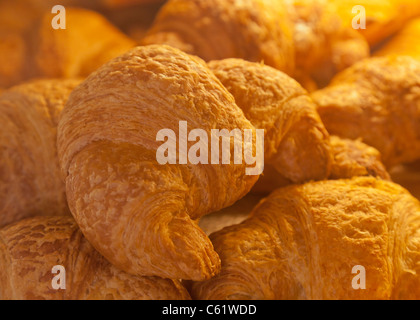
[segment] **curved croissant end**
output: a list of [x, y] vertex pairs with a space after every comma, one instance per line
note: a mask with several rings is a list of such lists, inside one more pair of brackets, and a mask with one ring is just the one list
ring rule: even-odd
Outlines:
[[[189, 295], [184, 287], [178, 281], [158, 278], [138, 277], [127, 274], [113, 266], [96, 251], [83, 236], [75, 221], [70, 217], [39, 217], [23, 220], [0, 230], [0, 300], [37, 300], [41, 299], [50, 300], [102, 300], [106, 299], [153, 300], [190, 299]], [[65, 290], [58, 290], [53, 287], [53, 281], [58, 272], [61, 277], [60, 285], [65, 285]], [[54, 266], [65, 267], [59, 271], [52, 272]]]
[[285, 177], [295, 182], [326, 179], [329, 175], [332, 159], [329, 141], [329, 135], [321, 121], [316, 109], [316, 105], [312, 101], [305, 90], [294, 80], [282, 72], [271, 67], [238, 59], [226, 59], [219, 61], [212, 61], [208, 65], [226, 88], [232, 93], [238, 106], [243, 110], [245, 115], [257, 129], [265, 129], [265, 155], [266, 163], [273, 166]]
[[382, 155], [384, 162], [388, 167], [405, 162], [412, 162], [420, 158], [420, 138], [419, 134], [420, 126], [420, 62], [410, 57], [400, 56], [402, 57], [378, 57], [364, 60], [336, 76], [330, 86], [324, 89], [313, 93], [312, 97], [318, 106], [318, 111], [329, 133], [352, 139], [362, 138], [364, 142], [378, 149]]
[[[401, 187], [386, 181], [363, 177], [350, 180], [332, 180], [278, 189], [256, 207], [248, 220], [238, 225], [228, 227], [211, 235], [212, 242], [222, 261], [222, 272], [208, 281], [192, 283], [191, 294], [194, 299], [380, 299], [420, 299], [420, 203]], [[362, 281], [355, 276], [365, 269], [365, 290], [354, 290], [354, 279]]]
[[336, 136], [330, 136], [331, 149], [334, 157], [330, 178], [331, 179], [347, 179], [359, 176], [370, 176], [386, 180], [391, 180], [390, 175], [381, 161], [381, 155], [378, 150], [365, 144], [358, 140], [343, 139]]
[[249, 61], [258, 62], [262, 61], [266, 64], [289, 73], [294, 71], [294, 60], [293, 37], [291, 29], [291, 24], [288, 18], [285, 5], [281, 2], [274, 0], [170, 0], [162, 8], [154, 24], [148, 34], [143, 40], [143, 44], [168, 44], [191, 54], [197, 55], [207, 61], [231, 58], [241, 58]]
[[[255, 130], [235, 103], [234, 99], [211, 72], [202, 60], [167, 46], [154, 45], [143, 47], [138, 47], [105, 65], [95, 72], [72, 93], [61, 118], [58, 131], [58, 146], [61, 169], [66, 179], [67, 196], [71, 211], [86, 237], [107, 259], [127, 272], [140, 275], [153, 275], [175, 279], [206, 279], [215, 275], [220, 269], [220, 261], [210, 241], [194, 220], [210, 212], [229, 206], [248, 192], [259, 177], [245, 175], [245, 164], [186, 164], [159, 165], [156, 159], [156, 151], [161, 143], [156, 141], [157, 133], [164, 128], [178, 133], [179, 121], [186, 121], [189, 129], [202, 129], [211, 137], [210, 129], [226, 129]], [[231, 141], [231, 149], [244, 146]]]
[[1, 152], [0, 161], [0, 227], [26, 217], [37, 215], [59, 215], [68, 214], [68, 210], [64, 184], [61, 178], [58, 162], [56, 143], [57, 137], [56, 133], [59, 116], [70, 93], [81, 81], [75, 80], [38, 80], [17, 86], [3, 92], [0, 96], [0, 148]]

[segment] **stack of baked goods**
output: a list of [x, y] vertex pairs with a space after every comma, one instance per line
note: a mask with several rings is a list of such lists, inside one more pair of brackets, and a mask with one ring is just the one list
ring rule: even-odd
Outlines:
[[[28, 0], [0, 1], [0, 239], [0, 299], [420, 299], [420, 48], [416, 41], [420, 36], [420, 3], [415, 0], [394, 1], [276, 0], [123, 0], [63, 1], [66, 28], [56, 29], [52, 25], [54, 2]], [[250, 139], [236, 140], [233, 135], [216, 148], [211, 143], [215, 130], [251, 133]], [[169, 135], [162, 139], [162, 130], [182, 135], [181, 123], [187, 123], [191, 131], [185, 143]], [[237, 150], [244, 150], [244, 158], [257, 158], [260, 151], [264, 162], [255, 161], [253, 171], [242, 157], [237, 161]], [[175, 148], [166, 150], [166, 163], [157, 158], [163, 142]], [[368, 21], [365, 29], [354, 28], [354, 17]], [[264, 145], [258, 150], [257, 132], [264, 132]], [[218, 147], [227, 147], [231, 152], [227, 159]], [[64, 271], [57, 283], [57, 267]]]

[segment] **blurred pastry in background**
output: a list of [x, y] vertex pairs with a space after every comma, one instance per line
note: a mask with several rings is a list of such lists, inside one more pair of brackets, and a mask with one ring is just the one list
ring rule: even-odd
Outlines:
[[397, 55], [408, 55], [420, 61], [420, 18], [413, 20], [409, 22], [394, 36], [387, 42], [377, 51], [373, 54], [376, 56]]
[[59, 116], [71, 91], [79, 84], [80, 80], [38, 80], [14, 87], [0, 94], [0, 147], [1, 151], [0, 164], [0, 227], [27, 217], [42, 215], [64, 215], [69, 214], [65, 192], [65, 187], [58, 166], [58, 162], [56, 142], [57, 136], [57, 127]]
[[[51, 22], [54, 15], [50, 12], [51, 8], [46, 12], [35, 18], [24, 29], [0, 25], [0, 57], [2, 61], [9, 61], [0, 67], [0, 86], [8, 87], [28, 79], [44, 77], [49, 78], [62, 78], [85, 77], [109, 60], [125, 52], [135, 46], [135, 42], [120, 31], [109, 22], [99, 13], [85, 9], [75, 8], [66, 8], [66, 29], [56, 30], [52, 28]], [[25, 12], [29, 9], [21, 9]]]
[[408, 56], [395, 56], [393, 57], [376, 57], [364, 60], [347, 69], [336, 76], [328, 87], [313, 93], [312, 97], [318, 106], [318, 111], [329, 133], [342, 137], [352, 139], [359, 139], [378, 150], [381, 154], [384, 163], [388, 169], [395, 165], [412, 162], [420, 158], [420, 62]]
[[372, 48], [379, 44], [394, 34], [399, 30], [411, 19], [420, 15], [420, 2], [417, 0], [327, 0], [331, 3], [337, 6], [336, 12], [341, 16], [345, 24], [351, 26], [354, 19], [358, 14], [352, 11], [354, 6], [362, 6], [365, 8], [366, 18], [366, 29], [358, 29], [361, 34], [366, 38]]
[[230, 58], [239, 58], [254, 62], [261, 62], [290, 74], [294, 71], [294, 55], [292, 27], [291, 22], [287, 14], [286, 6], [274, 0], [169, 0], [160, 10], [153, 25], [143, 40], [141, 44], [165, 44], [170, 45], [190, 54], [197, 55], [206, 61]]

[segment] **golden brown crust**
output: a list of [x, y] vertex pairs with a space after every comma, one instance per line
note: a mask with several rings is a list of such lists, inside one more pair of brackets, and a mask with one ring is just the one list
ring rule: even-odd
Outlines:
[[420, 61], [420, 43], [418, 40], [420, 37], [420, 18], [409, 21], [405, 27], [401, 30], [393, 37], [382, 47], [377, 51], [375, 52], [375, 56], [398, 55], [408, 55]]
[[[351, 180], [333, 180], [288, 187], [274, 192], [256, 207], [248, 220], [238, 225], [229, 227], [210, 236], [222, 262], [222, 270], [220, 274], [208, 281], [194, 283], [191, 288], [192, 297], [198, 299], [420, 299], [420, 244], [420, 203], [404, 189], [395, 184], [373, 178], [355, 178]], [[366, 290], [356, 290], [352, 289], [352, 270], [357, 264], [366, 268]]]
[[[189, 299], [188, 293], [178, 281], [151, 277], [138, 277], [129, 275], [117, 269], [107, 261], [87, 242], [72, 217], [38, 217], [24, 220], [0, 230], [0, 299], [13, 300], [41, 299], [52, 300], [109, 300], [113, 299], [136, 300], [158, 300]], [[53, 275], [52, 268], [57, 265], [65, 267], [66, 285], [66, 290], [55, 290], [52, 286]]]
[[336, 136], [331, 136], [330, 143], [334, 158], [331, 175], [330, 176], [331, 179], [344, 179], [359, 176], [370, 176], [380, 178], [386, 180], [391, 180], [389, 174], [381, 161], [381, 156], [378, 150], [367, 145], [358, 140], [343, 139]]
[[241, 58], [249, 61], [258, 62], [262, 61], [266, 64], [289, 73], [294, 70], [294, 55], [291, 25], [286, 12], [285, 5], [275, 0], [170, 0], [163, 6], [147, 36], [143, 39], [143, 44], [168, 44], [191, 54], [197, 55], [207, 61], [231, 58]]
[[351, 139], [357, 139], [362, 138], [365, 143], [374, 147], [380, 151], [384, 163], [389, 167], [400, 163], [411, 162], [420, 158], [420, 90], [420, 62], [410, 57], [378, 57], [364, 60], [336, 76], [329, 87], [313, 93], [312, 97], [318, 105], [318, 111], [328, 131], [332, 134]]
[[201, 128], [210, 136], [210, 129], [246, 129], [255, 130], [235, 103], [234, 99], [211, 72], [202, 60], [167, 46], [155, 45], [136, 48], [105, 65], [94, 73], [73, 92], [66, 106], [59, 125], [58, 145], [61, 168], [66, 180], [67, 195], [71, 211], [89, 241], [110, 261], [130, 273], [185, 279], [203, 279], [212, 277], [220, 269], [220, 261], [210, 241], [192, 220], [230, 205], [245, 195], [256, 181], [258, 176], [245, 176], [245, 165], [159, 165], [156, 159], [156, 150], [162, 143], [156, 141], [157, 132], [163, 129], [170, 129], [178, 133], [179, 121], [187, 121], [188, 128]]
[[225, 60], [209, 62], [209, 66], [222, 83], [233, 95], [238, 106], [243, 110], [245, 115], [257, 129], [265, 129], [265, 162], [273, 167], [285, 177], [295, 182], [300, 182], [312, 180], [319, 180], [329, 177], [332, 160], [328, 133], [322, 123], [316, 110], [316, 106], [309, 97], [306, 91], [294, 80], [285, 74], [271, 67], [238, 59], [225, 59]]
[[0, 147], [1, 151], [0, 164], [0, 226], [34, 215], [61, 215], [69, 213], [66, 200], [64, 184], [61, 178], [58, 162], [56, 143], [56, 133], [59, 116], [70, 93], [80, 82], [79, 80], [39, 80], [20, 85], [3, 92], [0, 97]]

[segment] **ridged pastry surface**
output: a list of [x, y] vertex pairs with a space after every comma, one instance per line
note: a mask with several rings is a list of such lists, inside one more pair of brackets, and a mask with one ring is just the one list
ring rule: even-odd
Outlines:
[[330, 133], [341, 137], [353, 139], [361, 138], [366, 143], [381, 152], [384, 163], [389, 167], [402, 163], [412, 162], [420, 158], [420, 62], [408, 56], [398, 56], [394, 57], [378, 57], [367, 59], [358, 63], [336, 76], [327, 88], [313, 93], [312, 97], [318, 106], [318, 111], [327, 129]]
[[[190, 299], [188, 292], [178, 281], [153, 277], [136, 277], [123, 272], [113, 266], [100, 255], [89, 243], [84, 237], [73, 218], [69, 217], [38, 217], [23, 220], [0, 230], [0, 300], [112, 300], [167, 300]], [[54, 289], [52, 285], [53, 278], [58, 274], [52, 274], [52, 268], [57, 265], [63, 266], [65, 270], [65, 289]], [[60, 270], [60, 275], [63, 280], [63, 274]]]
[[295, 182], [324, 179], [330, 175], [332, 158], [329, 141], [329, 136], [316, 110], [316, 106], [312, 101], [305, 90], [293, 79], [282, 72], [271, 67], [256, 63], [248, 62], [241, 59], [226, 59], [219, 61], [213, 61], [208, 64], [211, 69], [227, 89], [232, 93], [238, 106], [243, 110], [245, 115], [257, 129], [265, 129], [265, 159], [266, 163], [273, 166], [285, 177]]
[[[159, 165], [156, 159], [156, 150], [162, 143], [155, 140], [160, 129], [171, 129], [178, 134], [179, 121], [187, 121], [189, 130], [197, 128], [204, 130], [211, 137], [210, 129], [243, 129], [255, 130], [235, 102], [233, 97], [221, 84], [201, 59], [186, 54], [168, 46], [154, 45], [136, 48], [107, 64], [94, 73], [72, 93], [64, 111], [59, 126], [58, 145], [61, 168], [66, 180], [67, 196], [72, 213], [87, 238], [106, 258], [119, 267], [133, 274], [162, 276], [167, 278], [196, 279], [210, 278], [219, 271], [220, 261], [210, 241], [194, 220], [206, 214], [231, 205], [246, 194], [259, 177], [245, 175], [246, 164], [214, 165]], [[235, 146], [231, 140], [231, 151]]]
[[[349, 180], [323, 181], [279, 189], [263, 200], [253, 211], [250, 218], [240, 224], [228, 227], [211, 235], [211, 239], [222, 260], [222, 272], [209, 281], [193, 283], [191, 291], [192, 297], [196, 299], [383, 299], [420, 299], [420, 203], [401, 187], [390, 182], [365, 177]], [[366, 289], [354, 290], [352, 283], [355, 276], [352, 272], [354, 266], [363, 266], [366, 271]]]
[[294, 71], [294, 52], [292, 27], [284, 4], [275, 0], [170, 0], [161, 9], [152, 28], [143, 40], [142, 44], [168, 44], [191, 54], [198, 55], [206, 61], [230, 58], [241, 58], [249, 61], [258, 62], [262, 61], [266, 64], [289, 73]]

